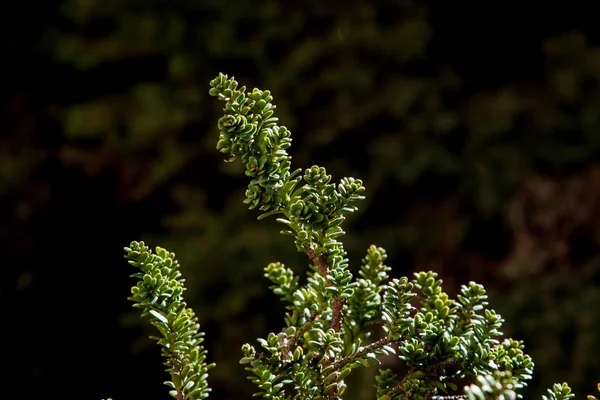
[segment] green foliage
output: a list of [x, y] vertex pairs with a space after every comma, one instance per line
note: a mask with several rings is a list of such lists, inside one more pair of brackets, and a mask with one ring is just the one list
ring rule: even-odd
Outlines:
[[[297, 250], [306, 254], [311, 263], [305, 284], [283, 263], [270, 263], [263, 271], [271, 283], [270, 289], [286, 304], [285, 327], [258, 340], [260, 351], [248, 343], [243, 345], [241, 363], [250, 374], [249, 379], [259, 388], [255, 395], [270, 400], [306, 399], [340, 399], [347, 388], [346, 379], [353, 370], [395, 355], [404, 362], [408, 370], [403, 376], [389, 369], [381, 369], [376, 379], [376, 395], [379, 400], [452, 398], [485, 399], [515, 399], [531, 377], [534, 363], [524, 351], [523, 343], [509, 338], [500, 342], [502, 317], [489, 308], [484, 286], [473, 282], [463, 286], [454, 300], [443, 291], [442, 281], [435, 272], [417, 272], [410, 281], [407, 277], [389, 279], [385, 250], [372, 245], [368, 250], [356, 279], [349, 270], [345, 250], [338, 238], [345, 233], [341, 227], [347, 213], [357, 210], [352, 203], [364, 198], [362, 181], [343, 177], [337, 185], [321, 166], [291, 171], [291, 157], [286, 151], [291, 145], [290, 130], [277, 124], [270, 92], [257, 89], [248, 91], [233, 78], [220, 74], [211, 83], [210, 94], [225, 102], [224, 113], [218, 124], [220, 135], [217, 148], [227, 156], [227, 163], [240, 159], [250, 180], [244, 203], [263, 212], [258, 219], [273, 215], [286, 227], [282, 233], [293, 237]], [[180, 399], [208, 397], [207, 372], [212, 366], [205, 363], [206, 352], [200, 345], [202, 338], [195, 316], [182, 300], [183, 284], [174, 255], [159, 247], [153, 255], [143, 243], [134, 242], [126, 250], [131, 263], [143, 271], [134, 275], [140, 281], [132, 289], [132, 299], [164, 337], [159, 339], [171, 378], [172, 395]], [[573, 397], [567, 383], [549, 389], [549, 399], [567, 399]], [[456, 382], [469, 378], [473, 383], [461, 390]]]
[[491, 374], [483, 376], [477, 376], [475, 383], [465, 387], [465, 392], [469, 400], [482, 400], [491, 398], [494, 399], [513, 400], [517, 397], [515, 391], [518, 387], [518, 384], [509, 371], [495, 371]]
[[[197, 173], [198, 166], [211, 165], [214, 144], [206, 127], [215, 119], [202, 91], [216, 70], [226, 66], [249, 82], [260, 82], [287, 101], [278, 105], [278, 114], [294, 132], [302, 132], [302, 139], [295, 142], [294, 161], [306, 164], [327, 159], [328, 173], [360, 176], [370, 191], [357, 216], [346, 223], [345, 247], [353, 260], [361, 255], [359, 235], [385, 248], [397, 267], [409, 269], [445, 268], [447, 291], [454, 293], [458, 283], [474, 279], [491, 291], [500, 290], [494, 301], [513, 335], [524, 338], [545, 386], [565, 379], [579, 392], [599, 368], [597, 332], [600, 328], [598, 276], [583, 273], [586, 264], [596, 264], [598, 217], [587, 210], [598, 202], [598, 174], [587, 174], [598, 161], [599, 56], [593, 33], [566, 15], [551, 30], [514, 29], [501, 40], [494, 39], [498, 31], [485, 21], [472, 30], [485, 46], [468, 52], [469, 40], [456, 40], [454, 26], [473, 23], [469, 10], [439, 2], [351, 2], [344, 6], [320, 1], [309, 7], [274, 0], [218, 2], [204, 0], [169, 2], [67, 0], [53, 13], [56, 2], [46, 2], [40, 19], [8, 18], [35, 22], [6, 29], [16, 39], [3, 44], [18, 50], [5, 56], [7, 60], [22, 60], [22, 50], [30, 54], [48, 82], [82, 82], [52, 89], [31, 82], [31, 75], [10, 80], [21, 87], [8, 94], [6, 110], [15, 117], [0, 145], [0, 193], [6, 201], [3, 239], [11, 251], [30, 253], [28, 244], [45, 242], [27, 234], [8, 234], [13, 231], [34, 232], [61, 195], [72, 199], [84, 178], [103, 185], [104, 196], [92, 196], [94, 210], [133, 202], [137, 211], [152, 203], [154, 217], [134, 225], [147, 242], [159, 243], [178, 254], [189, 289], [186, 299], [206, 326], [228, 332], [211, 349], [220, 366], [211, 381], [238, 398], [250, 385], [228, 386], [237, 366], [227, 350], [239, 343], [242, 331], [257, 337], [273, 320], [274, 309], [265, 307], [245, 320], [253, 304], [264, 296], [260, 267], [275, 259], [294, 266], [294, 246], [284, 246], [286, 238], [269, 234], [271, 224], [254, 224], [234, 189], [212, 185], [228, 175], [242, 175], [239, 163], [220, 164], [208, 173]], [[584, 179], [583, 188], [552, 223], [542, 209], [539, 226], [531, 226], [547, 191], [545, 187], [521, 209], [527, 223], [515, 224], [507, 207], [530, 184], [532, 175], [551, 181]], [[82, 176], [66, 190], [62, 168], [48, 169], [47, 165], [65, 166]], [[487, 75], [486, 60], [506, 60], [513, 65]], [[548, 197], [559, 211], [570, 190]], [[369, 210], [393, 209], [382, 219], [372, 218]], [[523, 57], [513, 54], [524, 43], [530, 43]], [[164, 198], [173, 198], [178, 208], [164, 207]], [[513, 76], [525, 66], [533, 67], [526, 76]], [[452, 52], [444, 42], [468, 47]], [[593, 243], [588, 253], [579, 251], [585, 241]], [[550, 278], [559, 284], [530, 285]], [[557, 261], [539, 253], [554, 254], [561, 248]], [[481, 241], [482, 231], [498, 234]], [[360, 142], [347, 152], [349, 138]], [[562, 243], [546, 242], [559, 233]], [[561, 338], [572, 337], [565, 351]], [[519, 235], [523, 225], [532, 235]], [[231, 329], [232, 321], [244, 329]], [[103, 178], [114, 175], [118, 183]], [[29, 271], [19, 281], [28, 282]], [[567, 26], [580, 27], [569, 33]]]
[[141, 271], [131, 275], [138, 279], [137, 285], [132, 287], [130, 300], [134, 302], [134, 307], [142, 309], [142, 315], [150, 318], [151, 323], [160, 333], [162, 337], [154, 337], [162, 348], [162, 354], [165, 359], [164, 364], [172, 379], [164, 383], [173, 389], [169, 393], [178, 400], [191, 400], [207, 398], [210, 392], [207, 382], [208, 372], [215, 364], [206, 364], [206, 351], [202, 345], [204, 333], [199, 331], [200, 326], [194, 313], [183, 300], [184, 283], [174, 254], [157, 246], [155, 255], [143, 242], [133, 242], [125, 249], [128, 262]]
[[[306, 253], [313, 265], [305, 286], [300, 286], [292, 271], [281, 264], [269, 264], [265, 274], [274, 284], [270, 287], [287, 302], [286, 327], [278, 334], [271, 332], [266, 339], [259, 339], [263, 353], [248, 344], [244, 345], [242, 362], [252, 374], [250, 378], [261, 390], [257, 395], [272, 399], [297, 398], [336, 398], [344, 393], [346, 386], [344, 379], [354, 368], [368, 366], [370, 360], [379, 361], [379, 357], [397, 353], [411, 370], [398, 384], [388, 370], [379, 371], [378, 398], [423, 398], [427, 395], [457, 391], [455, 380], [469, 375], [486, 374], [499, 368], [514, 373], [514, 387], [520, 389], [531, 376], [533, 362], [522, 351], [522, 344], [513, 340], [497, 341], [502, 320], [493, 310], [485, 309], [487, 296], [482, 286], [474, 283], [463, 287], [457, 301], [450, 299], [442, 290], [442, 283], [433, 272], [415, 274], [415, 279], [388, 279], [384, 250], [372, 246], [363, 262], [359, 279], [353, 282], [342, 243], [335, 239], [345, 233], [340, 227], [347, 212], [356, 211], [349, 203], [363, 198], [364, 188], [360, 180], [345, 177], [335, 186], [323, 167], [313, 166], [300, 175], [301, 169], [290, 172], [291, 158], [286, 151], [291, 143], [289, 130], [277, 124], [270, 92], [256, 89], [248, 92], [233, 79], [221, 74], [211, 82], [210, 94], [225, 102], [224, 115], [219, 121], [220, 137], [216, 147], [232, 161], [239, 158], [246, 164], [246, 175], [252, 178], [245, 202], [268, 213], [260, 215], [284, 214], [278, 220], [289, 228], [282, 232], [293, 236], [298, 250]], [[385, 336], [377, 340], [369, 340], [375, 323], [381, 323]], [[416, 296], [421, 308], [414, 307], [410, 302]], [[306, 184], [298, 187], [302, 179]]]

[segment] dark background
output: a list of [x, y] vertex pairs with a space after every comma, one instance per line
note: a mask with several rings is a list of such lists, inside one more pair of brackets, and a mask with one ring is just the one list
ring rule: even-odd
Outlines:
[[[301, 273], [308, 263], [274, 220], [260, 221], [242, 202], [247, 181], [240, 163], [225, 164], [215, 148], [222, 105], [208, 95], [208, 82], [220, 72], [235, 76], [244, 85], [272, 90], [281, 122], [293, 131], [293, 167], [325, 166], [335, 179], [350, 175], [364, 180], [367, 198], [346, 224], [346, 245], [354, 271], [371, 242], [387, 249], [394, 277], [430, 268], [439, 272], [451, 294], [470, 279], [485, 284], [491, 294], [491, 305], [506, 318], [505, 334], [523, 340], [537, 365], [526, 396], [538, 396], [554, 382], [568, 381], [579, 395], [591, 393], [600, 377], [600, 207], [600, 40], [593, 3], [564, 2], [532, 4], [523, 2], [323, 1], [54, 0], [42, 2], [11, 2], [0, 11], [2, 76], [0, 96], [0, 231], [3, 371], [0, 375], [0, 398], [129, 399], [168, 398], [159, 350], [147, 336], [153, 332], [127, 301], [132, 271], [123, 258], [123, 247], [138, 239], [176, 251], [188, 283], [187, 302], [196, 310], [205, 332], [210, 361], [218, 363], [209, 378], [215, 399], [249, 399], [253, 389], [239, 363], [241, 345], [281, 328], [283, 311], [261, 274], [266, 263], [279, 260]], [[365, 371], [351, 382], [355, 399], [372, 399], [372, 379]]]

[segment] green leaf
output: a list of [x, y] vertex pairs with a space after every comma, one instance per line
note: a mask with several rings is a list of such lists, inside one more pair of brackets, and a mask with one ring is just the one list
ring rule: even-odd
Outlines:
[[157, 311], [155, 310], [149, 310], [149, 313], [166, 326], [168, 326], [168, 319], [163, 315]]
[[[270, 216], [282, 213], [282, 211], [278, 210], [273, 210], [262, 214], [257, 217], [257, 220], [261, 220]], [[282, 221], [287, 221], [287, 222], [286, 226], [290, 222], [281, 218], [278, 218], [277, 221], [284, 223], [286, 223]]]

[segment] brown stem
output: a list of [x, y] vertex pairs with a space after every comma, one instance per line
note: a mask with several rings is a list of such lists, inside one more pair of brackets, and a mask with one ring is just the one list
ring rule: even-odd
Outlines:
[[[332, 316], [331, 327], [335, 332], [339, 332], [341, 329], [343, 314], [343, 308], [345, 301], [335, 296], [332, 307]], [[329, 270], [329, 266], [322, 256], [319, 256], [315, 254], [314, 250], [310, 248], [306, 250], [306, 253], [310, 259], [317, 267], [322, 276], [325, 278], [327, 277]], [[331, 282], [327, 281], [328, 285], [331, 286]]]
[[345, 301], [344, 299], [335, 298], [333, 303], [332, 310], [332, 316], [331, 327], [335, 332], [339, 332], [341, 329], [343, 313], [343, 308]]
[[306, 253], [310, 259], [318, 268], [323, 277], [326, 277], [328, 273], [329, 269], [329, 267], [325, 260], [322, 257], [315, 254], [313, 249], [309, 248], [306, 251]]
[[316, 312], [309, 317], [305, 323], [301, 326], [300, 327], [292, 337], [288, 346], [288, 350], [292, 352], [294, 345], [295, 347], [297, 343], [304, 333], [308, 328], [310, 324], [316, 320], [320, 315]]

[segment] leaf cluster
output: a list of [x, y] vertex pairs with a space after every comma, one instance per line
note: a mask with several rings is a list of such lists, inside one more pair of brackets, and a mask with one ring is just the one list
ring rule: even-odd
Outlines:
[[182, 296], [185, 289], [175, 254], [157, 246], [155, 254], [142, 242], [133, 241], [125, 250], [130, 264], [140, 270], [131, 276], [139, 281], [132, 287], [129, 299], [134, 302], [133, 306], [142, 310], [142, 316], [148, 317], [161, 336], [153, 337], [162, 348], [162, 354], [165, 360], [164, 364], [171, 379], [164, 383], [171, 388], [170, 394], [178, 400], [191, 400], [207, 398], [210, 392], [207, 382], [208, 372], [215, 365], [206, 363], [206, 351], [202, 345], [204, 333], [200, 331], [200, 326], [192, 309], [188, 308]]
[[[249, 378], [261, 389], [256, 395], [271, 399], [331, 399], [340, 397], [346, 389], [345, 379], [355, 367], [369, 366], [369, 360], [379, 362], [381, 357], [396, 354], [410, 369], [409, 374], [400, 379], [390, 370], [381, 370], [377, 383], [377, 398], [423, 398], [440, 393], [446, 394], [458, 390], [455, 380], [499, 370], [510, 371], [515, 388], [521, 388], [531, 376], [533, 362], [523, 351], [522, 343], [512, 340], [499, 341], [502, 318], [488, 308], [484, 288], [474, 283], [464, 286], [456, 301], [442, 291], [442, 283], [433, 272], [418, 273], [414, 278], [389, 279], [384, 250], [371, 245], [356, 280], [350, 273], [342, 243], [335, 239], [345, 233], [340, 227], [347, 213], [357, 209], [349, 203], [364, 198], [362, 181], [345, 177], [336, 186], [323, 167], [317, 166], [291, 172], [291, 158], [286, 150], [291, 144], [290, 131], [277, 124], [271, 93], [257, 89], [248, 91], [233, 78], [220, 74], [211, 83], [210, 94], [225, 102], [224, 113], [218, 124], [220, 134], [217, 149], [229, 155], [228, 162], [240, 158], [246, 165], [246, 175], [251, 178], [245, 202], [265, 212], [259, 218], [275, 214], [283, 214], [278, 220], [288, 228], [282, 232], [293, 236], [298, 250], [306, 253], [312, 263], [305, 285], [301, 285], [292, 270], [279, 263], [268, 264], [264, 275], [272, 282], [271, 289], [287, 303], [285, 326], [279, 333], [271, 332], [266, 339], [260, 338], [261, 352], [248, 343], [244, 345], [242, 362], [252, 374]], [[376, 340], [372, 337], [381, 331], [380, 338]]]
[[[248, 91], [233, 78], [220, 74], [210, 84], [210, 94], [225, 102], [224, 113], [218, 124], [220, 134], [216, 149], [227, 155], [226, 161], [242, 160], [250, 180], [244, 203], [263, 212], [258, 218], [276, 215], [285, 228], [282, 233], [293, 237], [297, 250], [305, 253], [311, 263], [305, 282], [281, 262], [271, 263], [264, 268], [264, 275], [271, 283], [270, 288], [286, 305], [284, 328], [257, 340], [259, 345], [243, 344], [241, 362], [250, 374], [249, 378], [258, 388], [255, 396], [273, 400], [307, 399], [322, 400], [341, 399], [347, 388], [346, 380], [354, 369], [381, 362], [384, 357], [397, 357], [409, 371], [402, 375], [391, 369], [379, 369], [375, 383], [375, 395], [378, 400], [411, 399], [516, 399], [533, 372], [534, 362], [524, 351], [523, 342], [508, 338], [500, 341], [503, 318], [488, 306], [486, 290], [474, 281], [462, 286], [455, 300], [442, 290], [442, 281], [435, 272], [418, 272], [412, 277], [390, 278], [384, 249], [370, 245], [356, 277], [350, 272], [343, 244], [337, 239], [345, 233], [341, 227], [347, 213], [355, 211], [354, 202], [363, 198], [364, 187], [359, 179], [343, 178], [336, 184], [322, 166], [292, 170], [290, 154], [291, 135], [288, 129], [278, 125], [270, 92], [257, 89]], [[125, 256], [142, 271], [132, 275], [138, 279], [130, 298], [163, 336], [155, 339], [162, 345], [173, 396], [179, 399], [205, 398], [210, 393], [206, 383], [207, 372], [213, 365], [206, 365], [201, 333], [195, 316], [182, 299], [184, 289], [174, 254], [157, 247], [155, 255], [142, 243], [132, 242]], [[548, 399], [567, 399], [573, 397], [567, 384], [557, 385], [548, 391]], [[473, 383], [461, 389], [458, 384], [466, 379]]]

